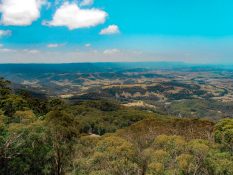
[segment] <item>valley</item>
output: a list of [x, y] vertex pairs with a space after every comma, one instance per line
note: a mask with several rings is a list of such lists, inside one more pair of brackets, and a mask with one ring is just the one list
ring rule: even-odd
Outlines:
[[[42, 175], [147, 175], [187, 175], [191, 174], [204, 175], [231, 175], [233, 171], [233, 135], [232, 131], [233, 125], [232, 78], [232, 69], [219, 69], [199, 66], [175, 65], [171, 64], [160, 67], [151, 63], [147, 66], [138, 64], [105, 64], [101, 66], [97, 64], [51, 65], [0, 65], [0, 77], [0, 127], [0, 174], [9, 175], [35, 174]], [[46, 66], [52, 69], [47, 71]]]
[[196, 117], [214, 119], [214, 120], [226, 117], [233, 117], [233, 70], [229, 67], [221, 67], [198, 65], [188, 65], [169, 63], [164, 64], [154, 63], [148, 64], [128, 63], [99, 63], [87, 64], [84, 63], [80, 64], [71, 64], [65, 65], [67, 71], [58, 65], [53, 65], [55, 70], [39, 69], [33, 69], [29, 72], [21, 71], [30, 69], [30, 65], [24, 65], [24, 69], [20, 68], [20, 64], [18, 71], [12, 71], [11, 65], [8, 65], [8, 71], [4, 70], [2, 74], [5, 78], [11, 80], [15, 89], [25, 89], [38, 92], [49, 97], [60, 97], [72, 103], [77, 103], [84, 100], [92, 100], [107, 99], [116, 100], [122, 104], [128, 106], [150, 110], [163, 114], [168, 114], [180, 117]]

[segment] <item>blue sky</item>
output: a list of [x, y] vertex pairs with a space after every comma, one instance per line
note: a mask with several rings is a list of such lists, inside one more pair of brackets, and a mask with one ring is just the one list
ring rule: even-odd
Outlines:
[[113, 61], [179, 61], [195, 63], [233, 64], [233, 0], [147, 0], [143, 1], [137, 0], [50, 0], [19, 0], [0, 0], [0, 62], [63, 62], [84, 62]]

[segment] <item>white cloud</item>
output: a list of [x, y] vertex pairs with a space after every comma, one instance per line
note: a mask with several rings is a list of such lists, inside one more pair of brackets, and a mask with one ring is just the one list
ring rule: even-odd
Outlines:
[[65, 45], [65, 44], [51, 43], [52, 44], [48, 44], [47, 47], [50, 48], [55, 48], [60, 47]]
[[47, 1], [45, 0], [2, 0], [2, 2], [0, 5], [0, 13], [2, 13], [1, 22], [3, 25], [22, 26], [27, 26], [32, 24], [32, 22], [37, 20], [40, 16], [40, 10], [41, 6], [46, 4]]
[[106, 28], [101, 30], [100, 35], [107, 35], [116, 34], [120, 33], [119, 27], [116, 25], [110, 25]]
[[93, 5], [94, 1], [95, 0], [83, 0], [80, 4], [80, 6], [89, 6]]
[[15, 50], [6, 48], [2, 48], [1, 46], [0, 51], [0, 52], [7, 53], [11, 52], [15, 52]]
[[85, 44], [85, 47], [91, 47], [91, 45], [92, 44], [89, 43]]
[[108, 50], [104, 50], [103, 54], [106, 55], [112, 55], [120, 52], [120, 50], [116, 49], [106, 49]]
[[0, 44], [0, 51], [1, 53], [5, 53], [14, 52], [16, 50], [12, 49], [5, 48], [3, 44]]
[[16, 49], [6, 48], [2, 45], [0, 45], [0, 53], [9, 53], [24, 54], [36, 54], [40, 53], [40, 51], [35, 49]]
[[5, 36], [9, 36], [13, 33], [9, 30], [0, 30], [0, 38]]
[[23, 50], [22, 51], [29, 54], [35, 54], [40, 53], [40, 51], [35, 49], [25, 49]]
[[66, 2], [59, 8], [58, 8], [53, 17], [52, 21], [48, 22], [44, 22], [43, 24], [50, 26], [65, 26], [72, 30], [76, 29], [81, 28], [93, 27], [98, 25], [104, 23], [108, 14], [104, 11], [97, 9], [91, 8], [93, 9], [80, 9], [77, 4], [73, 3]]

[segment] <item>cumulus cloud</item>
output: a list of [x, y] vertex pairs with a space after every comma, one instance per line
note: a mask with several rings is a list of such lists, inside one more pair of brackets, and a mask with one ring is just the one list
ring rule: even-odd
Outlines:
[[71, 30], [77, 29], [80, 28], [85, 28], [92, 27], [96, 26], [105, 22], [108, 15], [106, 12], [101, 10], [92, 8], [93, 9], [80, 9], [80, 8], [77, 4], [73, 3], [66, 2], [59, 8], [58, 8], [53, 17], [52, 21], [42, 23], [49, 26], [63, 26], [67, 27]]
[[95, 0], [83, 0], [80, 4], [80, 6], [89, 6], [93, 5], [94, 1]]
[[22, 26], [27, 26], [32, 24], [32, 22], [37, 20], [40, 16], [40, 10], [41, 6], [46, 4], [47, 1], [45, 0], [2, 0], [2, 2], [0, 5], [0, 13], [2, 13], [1, 22], [3, 25]]
[[52, 44], [48, 44], [47, 47], [50, 48], [55, 48], [60, 47], [66, 44], [51, 43]]
[[120, 50], [116, 49], [106, 49], [108, 50], [104, 50], [103, 54], [106, 55], [112, 55], [120, 52]]
[[110, 25], [106, 28], [101, 30], [100, 35], [109, 35], [116, 34], [120, 33], [119, 27], [116, 25]]
[[9, 30], [0, 30], [0, 38], [5, 36], [9, 36], [13, 33]]

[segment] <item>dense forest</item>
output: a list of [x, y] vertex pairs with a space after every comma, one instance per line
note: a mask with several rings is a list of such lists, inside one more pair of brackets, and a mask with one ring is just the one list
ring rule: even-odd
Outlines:
[[158, 114], [155, 112], [122, 106], [117, 101], [103, 100], [96, 100], [80, 102], [73, 104], [58, 98], [49, 98], [42, 96], [32, 94], [25, 90], [12, 90], [10, 82], [2, 78], [0, 81], [0, 174], [3, 175], [233, 175], [233, 119], [226, 118], [216, 122], [202, 119], [180, 118]]

